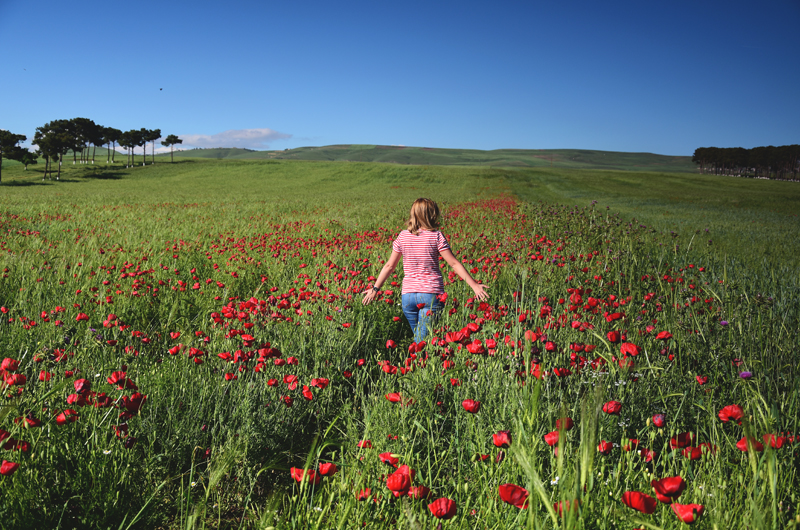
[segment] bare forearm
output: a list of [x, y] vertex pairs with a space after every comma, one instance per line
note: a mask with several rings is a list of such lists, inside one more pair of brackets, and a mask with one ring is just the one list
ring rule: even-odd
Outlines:
[[460, 277], [471, 287], [479, 285], [477, 281], [473, 278], [460, 261], [457, 261], [451, 265], [454, 271]]

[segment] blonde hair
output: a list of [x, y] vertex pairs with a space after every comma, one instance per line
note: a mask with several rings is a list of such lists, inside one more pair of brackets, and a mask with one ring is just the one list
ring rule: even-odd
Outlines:
[[440, 226], [439, 222], [440, 212], [439, 208], [435, 201], [425, 198], [419, 198], [412, 205], [409, 218], [407, 222], [407, 228], [410, 233], [417, 235], [421, 229], [433, 231], [438, 230]]

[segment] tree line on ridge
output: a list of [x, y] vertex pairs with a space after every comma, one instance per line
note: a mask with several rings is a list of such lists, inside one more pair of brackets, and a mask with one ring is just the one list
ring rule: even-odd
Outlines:
[[[96, 146], [107, 146], [107, 163], [114, 163], [117, 145], [126, 149], [126, 167], [131, 167], [135, 164], [134, 147], [143, 147], [143, 158], [142, 165], [146, 165], [146, 152], [148, 143], [152, 143], [152, 163], [155, 163], [155, 141], [161, 138], [161, 130], [144, 128], [125, 131], [97, 124], [92, 120], [80, 117], [67, 120], [63, 119], [51, 121], [37, 128], [32, 143], [39, 149], [32, 151], [19, 145], [28, 139], [25, 135], [13, 133], [0, 129], [0, 161], [4, 158], [21, 162], [26, 167], [31, 164], [36, 164], [39, 158], [45, 159], [45, 168], [43, 180], [49, 176], [52, 180], [53, 164], [58, 164], [56, 180], [60, 179], [61, 166], [65, 158], [71, 151], [74, 163], [95, 163]], [[171, 148], [172, 160], [172, 146], [181, 144], [182, 140], [177, 135], [168, 135], [160, 144]], [[0, 183], [3, 175], [0, 168]]]
[[706, 174], [743, 176], [747, 177], [785, 179], [797, 179], [800, 161], [800, 145], [776, 146], [757, 147], [749, 149], [739, 147], [733, 148], [703, 147], [695, 150], [692, 161], [698, 165], [701, 173]]

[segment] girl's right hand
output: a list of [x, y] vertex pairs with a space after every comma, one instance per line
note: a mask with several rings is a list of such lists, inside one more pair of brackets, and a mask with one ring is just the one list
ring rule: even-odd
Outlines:
[[482, 284], [477, 284], [472, 287], [476, 298], [481, 301], [488, 300], [489, 296], [488, 290], [489, 286]]
[[370, 288], [371, 289], [368, 289], [364, 296], [362, 300], [362, 305], [367, 305], [371, 303], [372, 301], [378, 297], [378, 291], [376, 291]]

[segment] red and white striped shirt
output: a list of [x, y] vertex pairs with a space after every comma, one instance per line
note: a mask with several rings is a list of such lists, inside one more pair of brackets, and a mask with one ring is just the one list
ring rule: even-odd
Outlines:
[[421, 230], [417, 236], [407, 230], [403, 230], [392, 244], [393, 251], [403, 254], [403, 263], [404, 277], [402, 285], [402, 294], [413, 293], [427, 293], [440, 294], [444, 293], [444, 286], [438, 260], [441, 251], [451, 249], [445, 237], [441, 232]]

